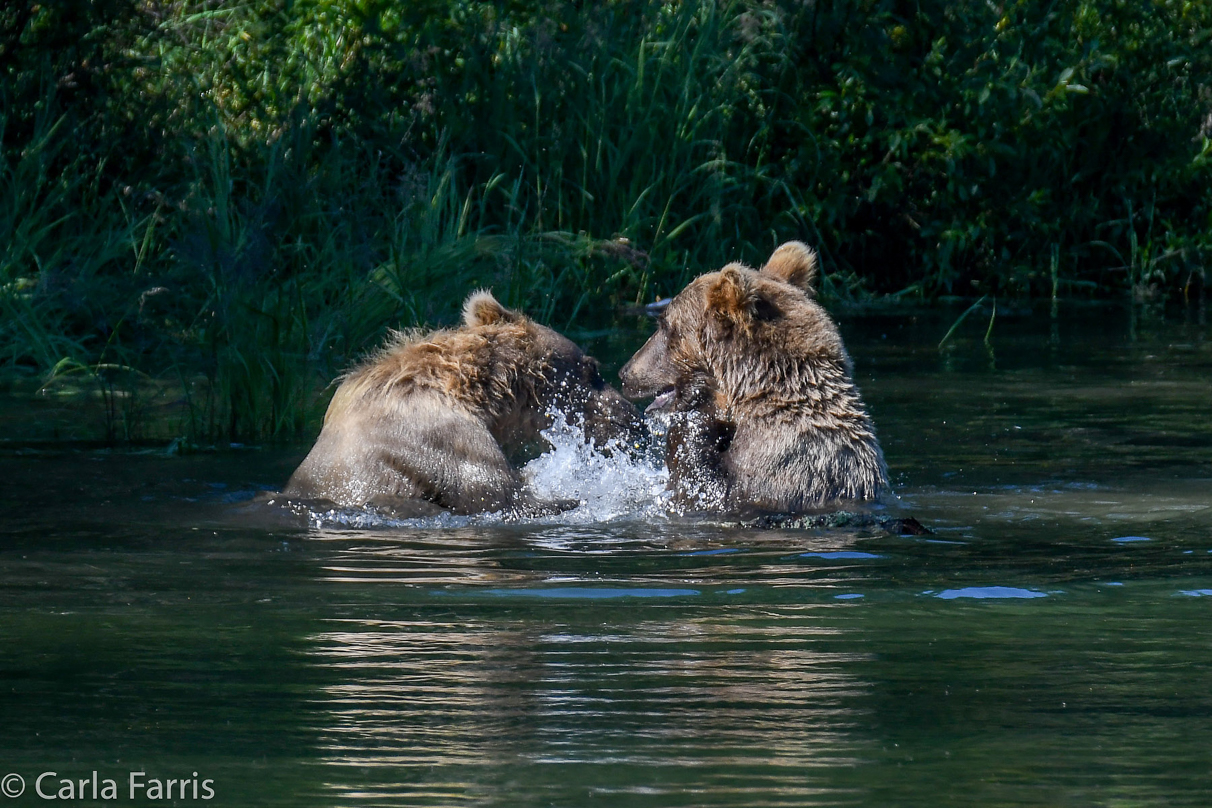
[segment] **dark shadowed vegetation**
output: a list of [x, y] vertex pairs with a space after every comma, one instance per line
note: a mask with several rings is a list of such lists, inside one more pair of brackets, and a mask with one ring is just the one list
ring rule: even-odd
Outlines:
[[620, 305], [675, 291], [691, 276], [737, 257], [758, 263], [781, 239], [802, 238], [822, 250], [825, 297], [859, 300], [886, 294], [904, 298], [1200, 295], [1212, 240], [1212, 5], [1202, 0], [1003, 2], [712, 2], [492, 3], [467, 0], [250, 0], [243, 2], [16, 0], [0, 8], [0, 362], [14, 385], [88, 393], [101, 402], [110, 439], [169, 434], [236, 439], [297, 434], [316, 424], [327, 382], [394, 326], [451, 322], [466, 291], [482, 285], [559, 329], [607, 321]]

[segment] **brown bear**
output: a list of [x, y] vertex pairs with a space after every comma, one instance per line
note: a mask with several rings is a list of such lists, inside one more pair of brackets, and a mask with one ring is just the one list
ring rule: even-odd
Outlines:
[[781, 245], [759, 271], [734, 262], [695, 279], [666, 306], [657, 331], [620, 371], [624, 393], [634, 398], [656, 396], [648, 411], [669, 413], [666, 456], [676, 503], [684, 510], [799, 512], [837, 507], [847, 502], [875, 500], [888, 485], [886, 465], [872, 425], [852, 378], [852, 363], [833, 320], [813, 298], [817, 261], [814, 251], [798, 241]]
[[505, 511], [518, 515], [549, 513], [578, 503], [539, 503], [524, 490], [521, 477], [507, 455], [538, 445], [554, 409], [563, 412], [571, 422], [582, 421], [586, 436], [601, 447], [612, 441], [633, 445], [646, 435], [642, 418], [630, 402], [603, 381], [597, 362], [565, 337], [500, 304], [490, 293], [480, 290], [465, 300], [462, 327], [423, 334], [399, 334], [377, 355], [347, 374], [333, 397], [315, 445], [290, 480], [282, 495], [291, 499], [316, 500], [345, 507], [371, 506], [398, 516]]

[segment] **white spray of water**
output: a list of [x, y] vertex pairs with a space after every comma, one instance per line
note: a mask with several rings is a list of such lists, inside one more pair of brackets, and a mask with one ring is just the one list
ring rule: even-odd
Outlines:
[[533, 494], [540, 500], [578, 499], [582, 504], [551, 519], [562, 524], [584, 524], [654, 516], [666, 512], [668, 473], [663, 464], [630, 451], [623, 444], [611, 444], [601, 451], [588, 440], [580, 423], [572, 422], [561, 412], [552, 412], [552, 426], [541, 433], [553, 448], [523, 466], [522, 475]]
[[[551, 449], [523, 466], [521, 473], [529, 492], [541, 501], [574, 500], [581, 503], [576, 507], [555, 515], [533, 519], [535, 523], [561, 525], [581, 525], [664, 516], [668, 513], [667, 471], [661, 459], [636, 453], [623, 444], [611, 443], [603, 451], [586, 438], [582, 423], [569, 421], [563, 412], [551, 412], [552, 426], [541, 433], [551, 445]], [[364, 509], [342, 508], [322, 511], [308, 509], [309, 524], [318, 529], [357, 530], [398, 527], [419, 528], [459, 528], [480, 525], [500, 524], [507, 519], [501, 512], [467, 516], [444, 513], [437, 516], [401, 519]]]

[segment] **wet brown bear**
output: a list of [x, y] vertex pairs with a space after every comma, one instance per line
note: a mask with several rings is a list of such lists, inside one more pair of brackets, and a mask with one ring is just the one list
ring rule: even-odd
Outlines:
[[461, 514], [505, 510], [520, 514], [551, 512], [577, 503], [541, 503], [529, 496], [506, 454], [541, 440], [540, 431], [550, 425], [549, 411], [559, 409], [573, 421], [583, 418], [586, 435], [600, 446], [615, 438], [630, 443], [641, 439], [644, 426], [635, 407], [601, 379], [597, 362], [563, 336], [498, 303], [488, 291], [473, 293], [464, 304], [463, 327], [420, 335], [401, 335], [373, 358], [347, 375], [333, 397], [315, 446], [291, 478], [283, 494], [289, 498], [327, 501], [342, 506], [374, 506], [398, 515], [423, 515], [447, 510]]
[[682, 508], [705, 510], [756, 510], [795, 512], [831, 507], [847, 501], [875, 500], [887, 486], [886, 466], [875, 432], [852, 378], [852, 363], [833, 320], [812, 297], [817, 255], [805, 244], [793, 241], [780, 246], [759, 271], [735, 263], [697, 278], [672, 300], [662, 314], [658, 330], [620, 372], [624, 393], [633, 397], [657, 396], [649, 412], [670, 412], [667, 459], [676, 500]]

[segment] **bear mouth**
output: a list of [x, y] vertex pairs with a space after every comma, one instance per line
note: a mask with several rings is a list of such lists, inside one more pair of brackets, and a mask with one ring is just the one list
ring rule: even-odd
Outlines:
[[645, 410], [645, 414], [655, 414], [663, 412], [669, 409], [673, 405], [676, 395], [676, 387], [670, 386], [659, 393], [652, 402]]

